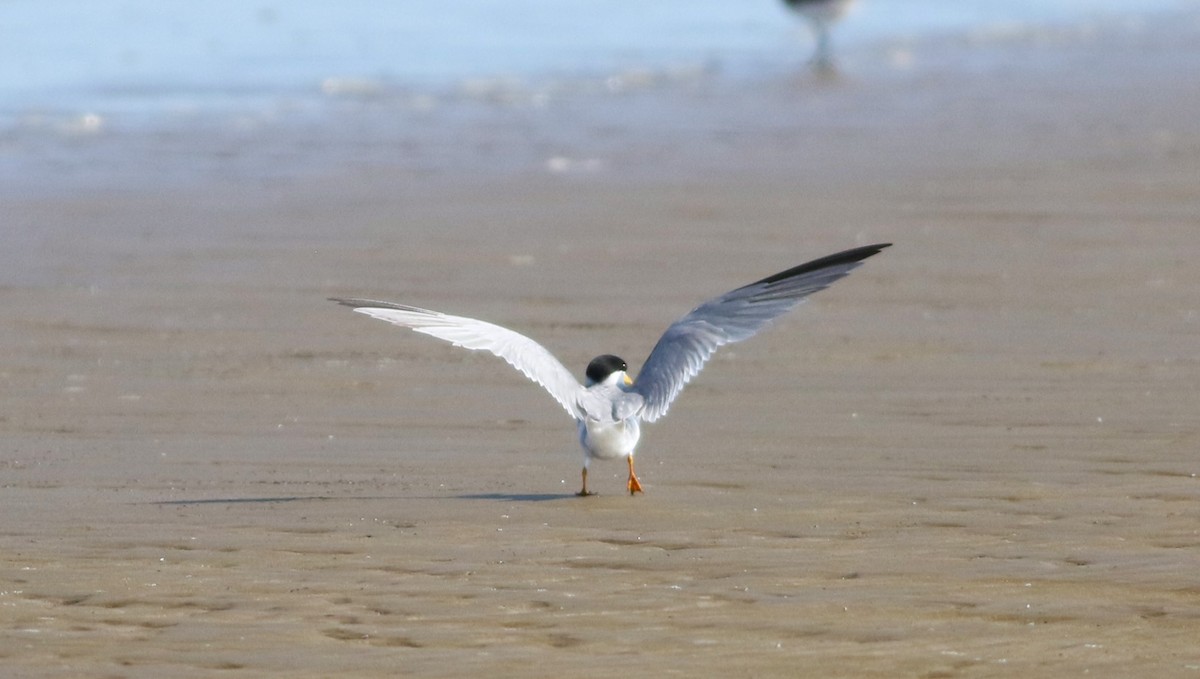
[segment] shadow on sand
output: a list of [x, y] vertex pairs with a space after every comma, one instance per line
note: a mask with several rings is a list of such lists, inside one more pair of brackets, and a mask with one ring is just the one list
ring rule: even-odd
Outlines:
[[315, 496], [282, 496], [277, 497], [220, 498], [166, 500], [145, 503], [150, 505], [169, 506], [202, 505], [207, 504], [263, 504], [314, 501], [327, 501], [352, 499], [356, 500], [369, 499], [401, 499], [376, 497], [375, 498], [353, 497]]
[[485, 493], [483, 494], [473, 494], [461, 495], [455, 496], [459, 499], [480, 500], [490, 500], [512, 502], [536, 502], [556, 500], [572, 498], [578, 497], [573, 493], [563, 494], [531, 494], [509, 493]]
[[294, 496], [186, 499], [155, 501], [146, 504], [162, 506], [174, 506], [236, 504], [267, 504], [318, 501], [407, 500], [444, 500], [448, 499], [471, 500], [485, 500], [509, 502], [536, 502], [576, 498], [574, 493], [553, 494], [488, 493], [448, 496], [430, 496], [412, 497], [390, 496]]

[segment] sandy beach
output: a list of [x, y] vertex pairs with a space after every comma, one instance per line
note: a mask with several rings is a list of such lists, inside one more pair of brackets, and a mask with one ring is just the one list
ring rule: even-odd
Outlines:
[[[329, 176], [4, 196], [7, 246], [0, 264], [0, 660], [6, 677], [375, 676], [1200, 677], [1200, 183], [1200, 26], [1166, 25], [1096, 42], [941, 47], [955, 67], [923, 63], [887, 79], [859, 62], [833, 82], [805, 74], [696, 95], [695, 117], [668, 126], [669, 108], [649, 95], [621, 101], [664, 130], [661, 135], [597, 123], [595, 136], [569, 148], [549, 129], [530, 163], [495, 172], [374, 167]], [[637, 458], [645, 495], [626, 497], [622, 464], [593, 466], [594, 498], [576, 498], [580, 458], [572, 424], [551, 399], [502, 363], [355, 315], [324, 300], [337, 294], [391, 299], [497, 322], [535, 337], [580, 373], [593, 355], [616, 352], [638, 365], [665, 326], [705, 298], [822, 254], [881, 240], [896, 245], [759, 337], [721, 352], [661, 421], [646, 428]], [[498, 133], [498, 154], [521, 140]]]

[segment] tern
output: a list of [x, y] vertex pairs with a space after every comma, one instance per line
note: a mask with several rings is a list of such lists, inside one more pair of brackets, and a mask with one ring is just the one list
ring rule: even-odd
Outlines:
[[816, 37], [817, 45], [813, 58], [813, 64], [819, 69], [828, 71], [833, 69], [830, 38], [830, 26], [844, 16], [856, 0], [784, 0], [784, 4], [808, 21]]
[[599, 355], [588, 364], [583, 385], [543, 346], [524, 335], [492, 323], [401, 304], [358, 298], [329, 298], [357, 312], [476, 351], [486, 351], [500, 357], [544, 389], [575, 419], [583, 454], [581, 497], [593, 494], [586, 486], [590, 461], [626, 458], [628, 465], [627, 491], [632, 495], [643, 490], [634, 470], [634, 452], [640, 437], [640, 422], [653, 422], [664, 416], [685, 385], [697, 375], [719, 347], [748, 339], [816, 292], [825, 288], [892, 244], [882, 243], [847, 250], [795, 266], [706, 301], [669, 326], [642, 365], [636, 380], [629, 376], [627, 362], [612, 354]]

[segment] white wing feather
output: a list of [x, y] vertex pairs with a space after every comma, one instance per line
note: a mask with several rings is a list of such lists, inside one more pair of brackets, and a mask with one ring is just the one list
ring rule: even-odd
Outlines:
[[471, 350], [487, 351], [503, 359], [534, 382], [540, 385], [574, 418], [585, 417], [580, 401], [585, 391], [582, 385], [550, 352], [532, 339], [511, 330], [487, 322], [394, 303], [362, 299], [331, 298], [331, 300], [353, 308], [356, 312], [450, 342], [451, 344]]

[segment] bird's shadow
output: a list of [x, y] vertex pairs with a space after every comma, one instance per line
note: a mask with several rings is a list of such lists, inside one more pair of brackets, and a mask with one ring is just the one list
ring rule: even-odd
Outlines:
[[578, 497], [573, 493], [568, 494], [556, 493], [524, 494], [520, 493], [482, 493], [480, 494], [468, 494], [455, 496], [457, 499], [478, 500], [488, 500], [510, 502], [540, 502], [573, 498]]
[[347, 497], [325, 496], [288, 496], [227, 498], [212, 498], [165, 500], [146, 503], [161, 506], [264, 504], [275, 504], [320, 501], [405, 500], [444, 500], [448, 499], [471, 500], [485, 500], [507, 502], [539, 502], [575, 498], [574, 493], [480, 493], [449, 496], [431, 496], [413, 497], [391, 496], [355, 496]]
[[[276, 496], [272, 497], [217, 498], [166, 500], [145, 503], [162, 506], [211, 505], [220, 504], [268, 504], [313, 501], [328, 501], [342, 499], [332, 496]], [[384, 499], [382, 498], [369, 498], [357, 497], [356, 499]]]

